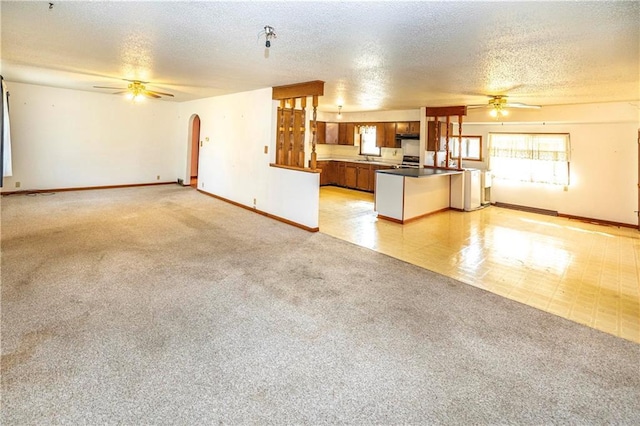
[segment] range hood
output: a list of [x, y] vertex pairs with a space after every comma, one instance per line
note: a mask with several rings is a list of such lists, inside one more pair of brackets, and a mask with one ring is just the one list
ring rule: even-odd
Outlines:
[[396, 139], [401, 139], [414, 140], [418, 140], [421, 138], [420, 137], [419, 133], [401, 134], [396, 133]]

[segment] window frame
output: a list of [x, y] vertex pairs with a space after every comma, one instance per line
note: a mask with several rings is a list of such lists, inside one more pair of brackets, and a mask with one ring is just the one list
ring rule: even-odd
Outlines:
[[[483, 161], [484, 158], [483, 153], [483, 144], [482, 139], [483, 139], [481, 135], [462, 135], [463, 141], [465, 138], [470, 139], [477, 139], [479, 145], [478, 149], [479, 155], [477, 158], [475, 157], [462, 156], [461, 159], [468, 161]], [[449, 142], [450, 158], [457, 160], [458, 156], [453, 154], [456, 147], [459, 136], [455, 135], [449, 137]]]
[[[377, 144], [377, 140], [378, 136], [377, 131], [377, 127], [373, 125], [362, 125], [358, 127], [358, 133], [360, 138], [359, 151], [360, 155], [376, 157], [382, 157], [382, 152], [381, 148]], [[360, 127], [367, 126], [372, 128], [375, 136], [373, 143], [373, 148], [377, 149], [377, 153], [369, 152], [363, 152], [364, 141], [364, 137], [366, 133], [360, 133]]]

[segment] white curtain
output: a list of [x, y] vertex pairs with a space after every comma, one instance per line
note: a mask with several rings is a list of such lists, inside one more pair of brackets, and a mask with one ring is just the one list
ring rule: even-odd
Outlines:
[[3, 109], [3, 132], [2, 136], [3, 150], [2, 149], [3, 157], [2, 159], [3, 163], [3, 177], [12, 176], [12, 167], [11, 144], [10, 124], [9, 115], [8, 94], [5, 81], [2, 81], [2, 91], [3, 103], [2, 101]]
[[570, 139], [569, 134], [523, 134], [489, 133], [489, 142], [490, 167], [495, 178], [509, 180], [560, 185], [569, 185]]

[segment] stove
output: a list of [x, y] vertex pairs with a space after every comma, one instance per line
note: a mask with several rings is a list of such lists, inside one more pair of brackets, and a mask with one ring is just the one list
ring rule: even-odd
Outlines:
[[397, 167], [402, 168], [421, 168], [419, 156], [410, 156], [404, 155], [403, 158], [402, 163]]

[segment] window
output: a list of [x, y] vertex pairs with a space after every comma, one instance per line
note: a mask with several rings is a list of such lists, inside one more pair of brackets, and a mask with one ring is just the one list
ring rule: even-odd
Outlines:
[[570, 139], [568, 134], [520, 134], [490, 133], [489, 140], [490, 168], [496, 178], [529, 182], [563, 185], [569, 185]]
[[360, 125], [358, 131], [360, 135], [360, 155], [369, 155], [380, 156], [381, 152], [380, 148], [376, 144], [377, 137], [376, 134], [376, 126], [370, 125]]
[[[462, 156], [462, 160], [482, 161], [482, 136], [464, 136], [463, 134], [461, 148]], [[450, 157], [456, 159], [458, 158], [459, 138], [457, 135], [450, 138], [449, 146], [450, 152]]]

